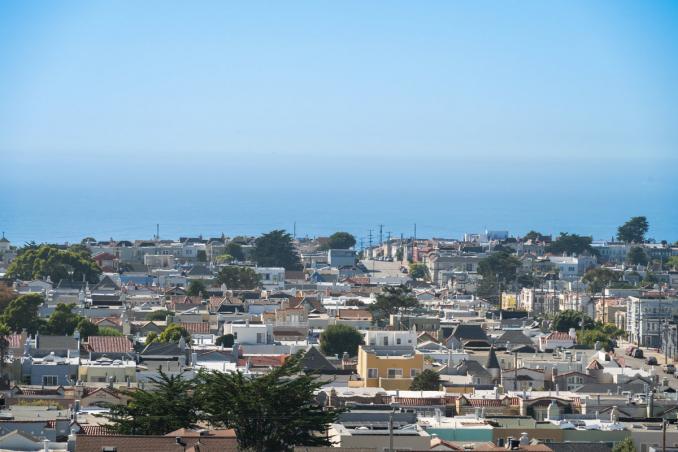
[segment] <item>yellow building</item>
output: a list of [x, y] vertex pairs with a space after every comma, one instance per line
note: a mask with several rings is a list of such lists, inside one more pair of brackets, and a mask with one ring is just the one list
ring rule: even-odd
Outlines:
[[400, 389], [404, 390], [409, 389], [414, 377], [424, 371], [424, 355], [415, 352], [412, 347], [385, 346], [359, 346], [357, 370], [360, 377], [359, 381], [349, 381], [349, 387], [378, 387], [388, 390]]
[[517, 310], [517, 298], [516, 294], [512, 293], [502, 292], [501, 297], [501, 308], [504, 310]]

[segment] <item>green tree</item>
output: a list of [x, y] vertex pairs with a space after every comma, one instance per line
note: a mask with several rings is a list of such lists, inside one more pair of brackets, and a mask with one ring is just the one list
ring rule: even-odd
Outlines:
[[301, 270], [302, 267], [299, 255], [293, 244], [291, 235], [283, 230], [274, 230], [257, 238], [253, 252], [253, 257], [259, 266], [266, 267], [283, 267], [287, 270]]
[[666, 265], [675, 270], [678, 270], [678, 256], [672, 256], [666, 261]]
[[159, 342], [178, 342], [182, 336], [188, 344], [191, 339], [190, 333], [183, 327], [179, 324], [171, 323], [158, 335], [156, 340]]
[[404, 251], [402, 247], [399, 247], [396, 251], [396, 259], [399, 263], [400, 262], [403, 260], [404, 255]]
[[245, 256], [242, 247], [242, 245], [236, 242], [232, 241], [226, 245], [225, 249], [225, 253], [229, 255], [234, 259], [238, 261], [245, 261]]
[[[79, 332], [81, 339], [86, 340], [89, 336], [102, 335], [106, 334], [102, 334], [101, 330], [106, 329], [106, 327], [102, 328], [98, 328], [95, 324], [88, 320], [89, 319], [82, 318], [77, 325], [75, 329]], [[113, 329], [109, 327], [108, 329]]]
[[604, 288], [609, 287], [613, 283], [619, 281], [620, 277], [619, 273], [610, 269], [600, 267], [592, 268], [587, 271], [582, 278], [582, 281], [588, 284], [588, 291], [593, 294], [602, 292]]
[[626, 258], [628, 263], [632, 265], [639, 265], [646, 266], [649, 260], [647, 255], [645, 251], [641, 247], [637, 246], [632, 246], [629, 251]]
[[219, 336], [215, 341], [215, 345], [219, 346], [226, 348], [232, 348], [235, 342], [235, 339], [233, 334], [225, 334], [221, 336]]
[[591, 237], [582, 236], [561, 232], [559, 237], [546, 247], [544, 251], [555, 254], [562, 254], [564, 253], [568, 255], [589, 253], [589, 254], [594, 252], [591, 246], [592, 241]]
[[192, 280], [189, 284], [187, 291], [187, 295], [192, 296], [206, 296], [206, 292], [207, 288], [204, 282], [199, 280]]
[[414, 279], [428, 279], [429, 275], [428, 267], [422, 263], [410, 263], [408, 270], [410, 277]]
[[543, 235], [537, 231], [531, 230], [523, 237], [524, 242], [525, 241], [531, 240], [533, 241], [537, 241], [542, 239]]
[[198, 250], [196, 254], [196, 258], [198, 262], [207, 262], [207, 255], [205, 250]]
[[258, 452], [269, 451], [290, 451], [296, 446], [331, 446], [328, 437], [324, 434], [337, 416], [337, 411], [322, 408], [315, 400], [315, 393], [323, 384], [312, 374], [303, 373], [302, 361], [305, 353], [301, 352], [289, 357], [283, 365], [261, 376], [249, 377], [238, 371], [231, 373], [223, 373], [216, 371], [201, 371], [196, 389], [200, 404], [211, 424], [235, 429], [239, 449]]
[[71, 279], [75, 281], [80, 281], [84, 278], [91, 283], [98, 282], [101, 271], [91, 257], [88, 251], [72, 249], [65, 250], [49, 245], [42, 245], [36, 248], [32, 244], [19, 254], [17, 258], [12, 261], [7, 270], [7, 277], [23, 279], [38, 279], [49, 276], [55, 285], [62, 279]]
[[261, 286], [260, 276], [250, 267], [234, 266], [226, 266], [220, 270], [217, 276], [217, 281], [221, 284], [225, 284], [228, 289], [233, 290], [249, 290], [257, 288]]
[[598, 342], [602, 348], [607, 351], [612, 351], [615, 340], [621, 336], [623, 336], [625, 332], [617, 328], [614, 324], [607, 323], [605, 324], [596, 324], [592, 329], [580, 330], [577, 333], [577, 340], [578, 344], [593, 347]]
[[336, 232], [329, 237], [326, 244], [321, 249], [348, 249], [352, 247], [357, 243], [354, 236], [347, 232]]
[[620, 241], [628, 243], [643, 243], [645, 239], [645, 235], [650, 227], [645, 216], [639, 216], [637, 217], [633, 217], [621, 226], [618, 227], [617, 238]]
[[339, 324], [329, 326], [321, 333], [320, 340], [320, 350], [326, 355], [337, 355], [342, 356], [345, 351], [351, 356], [357, 356], [358, 348], [363, 342], [363, 336], [358, 330], [351, 326]]
[[381, 293], [377, 295], [375, 303], [370, 305], [370, 310], [375, 321], [389, 320], [390, 315], [396, 314], [402, 310], [412, 309], [418, 306], [417, 299], [412, 295], [411, 290], [405, 286], [400, 285], [395, 287], [391, 286], [384, 286]]
[[95, 335], [102, 336], [108, 336], [119, 337], [124, 335], [118, 330], [112, 327], [99, 327], [97, 333], [93, 334]]
[[633, 441], [632, 437], [626, 437], [621, 441], [617, 442], [612, 449], [612, 452], [636, 452], [636, 448]]
[[570, 328], [574, 328], [575, 330], [584, 329], [592, 329], [595, 325], [594, 321], [588, 316], [582, 312], [571, 310], [565, 310], [557, 314], [553, 322], [552, 329], [561, 332], [569, 332]]
[[75, 307], [75, 304], [67, 304], [59, 303], [51, 314], [46, 325], [46, 333], [54, 335], [66, 335], [71, 336], [74, 332], [76, 328], [83, 318], [82, 316], [72, 312]]
[[20, 296], [11, 301], [0, 316], [0, 322], [7, 326], [12, 332], [20, 333], [24, 328], [30, 334], [35, 334], [42, 325], [38, 316], [38, 310], [44, 301], [43, 297], [38, 294], [32, 293]]
[[493, 253], [486, 257], [481, 259], [478, 264], [478, 273], [485, 278], [493, 277], [498, 278], [498, 281], [504, 285], [513, 282], [516, 278], [516, 272], [521, 264], [520, 260], [516, 257], [506, 252], [501, 251]]
[[478, 282], [476, 290], [476, 296], [496, 305], [499, 305], [500, 300], [499, 297], [499, 288], [500, 290], [499, 282], [495, 274], [490, 274], [484, 277]]
[[152, 331], [148, 333], [145, 339], [145, 345], [148, 345], [152, 343], [157, 341], [158, 337], [158, 333]]
[[410, 386], [410, 390], [427, 391], [436, 391], [440, 389], [440, 377], [438, 373], [430, 369], [426, 369], [421, 373], [415, 376]]
[[8, 305], [11, 301], [19, 296], [13, 288], [0, 282], [0, 313], [4, 311], [4, 310]]
[[123, 390], [123, 394], [130, 398], [126, 404], [108, 405], [110, 412], [99, 416], [109, 420], [108, 426], [114, 433], [129, 435], [164, 435], [172, 431], [183, 428], [196, 428], [201, 418], [200, 414], [200, 407], [195, 398], [195, 386], [193, 380], [187, 380], [182, 374], [174, 375], [167, 375], [161, 371], [158, 378], [150, 378], [152, 389]]

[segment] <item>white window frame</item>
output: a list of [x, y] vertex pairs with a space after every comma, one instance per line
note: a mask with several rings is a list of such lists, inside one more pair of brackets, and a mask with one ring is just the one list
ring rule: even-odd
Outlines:
[[[58, 376], [56, 375], [43, 375], [42, 378], [42, 384], [45, 386], [57, 386], [58, 384]], [[47, 377], [48, 378], [50, 379], [54, 379], [54, 383], [52, 384], [46, 382]]]
[[[403, 369], [401, 368], [388, 368], [387, 373], [387, 377], [390, 378], [402, 378], [403, 376]], [[393, 376], [390, 375], [394, 374], [393, 375]]]
[[378, 378], [379, 372], [378, 373], [378, 368], [368, 368], [367, 373], [367, 378]]

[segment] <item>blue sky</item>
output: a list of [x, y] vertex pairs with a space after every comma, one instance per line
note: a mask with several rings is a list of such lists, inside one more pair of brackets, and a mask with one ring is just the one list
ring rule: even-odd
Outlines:
[[[395, 2], [15, 2], [0, 2], [0, 155], [11, 171], [0, 180], [0, 203], [6, 207], [0, 221], [17, 229], [30, 220], [25, 203], [61, 195], [78, 204], [94, 203], [98, 198], [79, 189], [82, 177], [91, 188], [115, 167], [116, 187], [124, 197], [152, 191], [159, 186], [144, 175], [160, 173], [173, 182], [162, 187], [169, 206], [186, 209], [199, 188], [213, 192], [225, 184], [249, 184], [255, 174], [264, 178], [255, 191], [275, 190], [283, 196], [302, 196], [310, 188], [333, 189], [349, 175], [365, 189], [417, 203], [408, 197], [409, 185], [431, 186], [447, 200], [472, 197], [480, 188], [453, 189], [455, 175], [472, 170], [488, 174], [487, 193], [509, 190], [517, 198], [548, 189], [564, 204], [571, 198], [563, 190], [564, 179], [610, 198], [629, 190], [655, 214], [658, 234], [678, 238], [678, 208], [670, 202], [678, 190], [666, 171], [678, 162], [678, 2], [571, 1]], [[615, 200], [614, 218], [597, 233], [606, 237], [615, 231], [609, 225], [641, 209]], [[510, 217], [501, 226], [519, 233], [524, 224]], [[250, 200], [266, 212], [265, 195]], [[407, 206], [382, 211], [380, 219]], [[101, 193], [110, 202], [130, 202]], [[432, 170], [444, 182], [427, 179]], [[591, 200], [581, 193], [577, 206]], [[554, 233], [563, 219], [553, 218]], [[539, 174], [533, 185], [525, 176]], [[380, 173], [371, 187], [371, 174]], [[596, 210], [592, 204], [580, 212]], [[429, 200], [431, 209], [441, 203]]]

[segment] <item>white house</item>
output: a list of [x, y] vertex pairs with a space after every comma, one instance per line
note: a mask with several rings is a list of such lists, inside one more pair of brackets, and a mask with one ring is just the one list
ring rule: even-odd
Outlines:
[[392, 345], [415, 346], [417, 345], [417, 332], [409, 330], [396, 331], [374, 330], [369, 330], [365, 332], [365, 342], [367, 345], [386, 346]]
[[253, 270], [260, 276], [264, 289], [269, 290], [280, 290], [284, 289], [285, 275], [285, 269], [282, 267], [257, 267]]
[[223, 329], [224, 334], [232, 334], [238, 343], [250, 345], [255, 344], [266, 344], [272, 341], [272, 324], [251, 324], [249, 320], [244, 323], [234, 323], [224, 324]]

